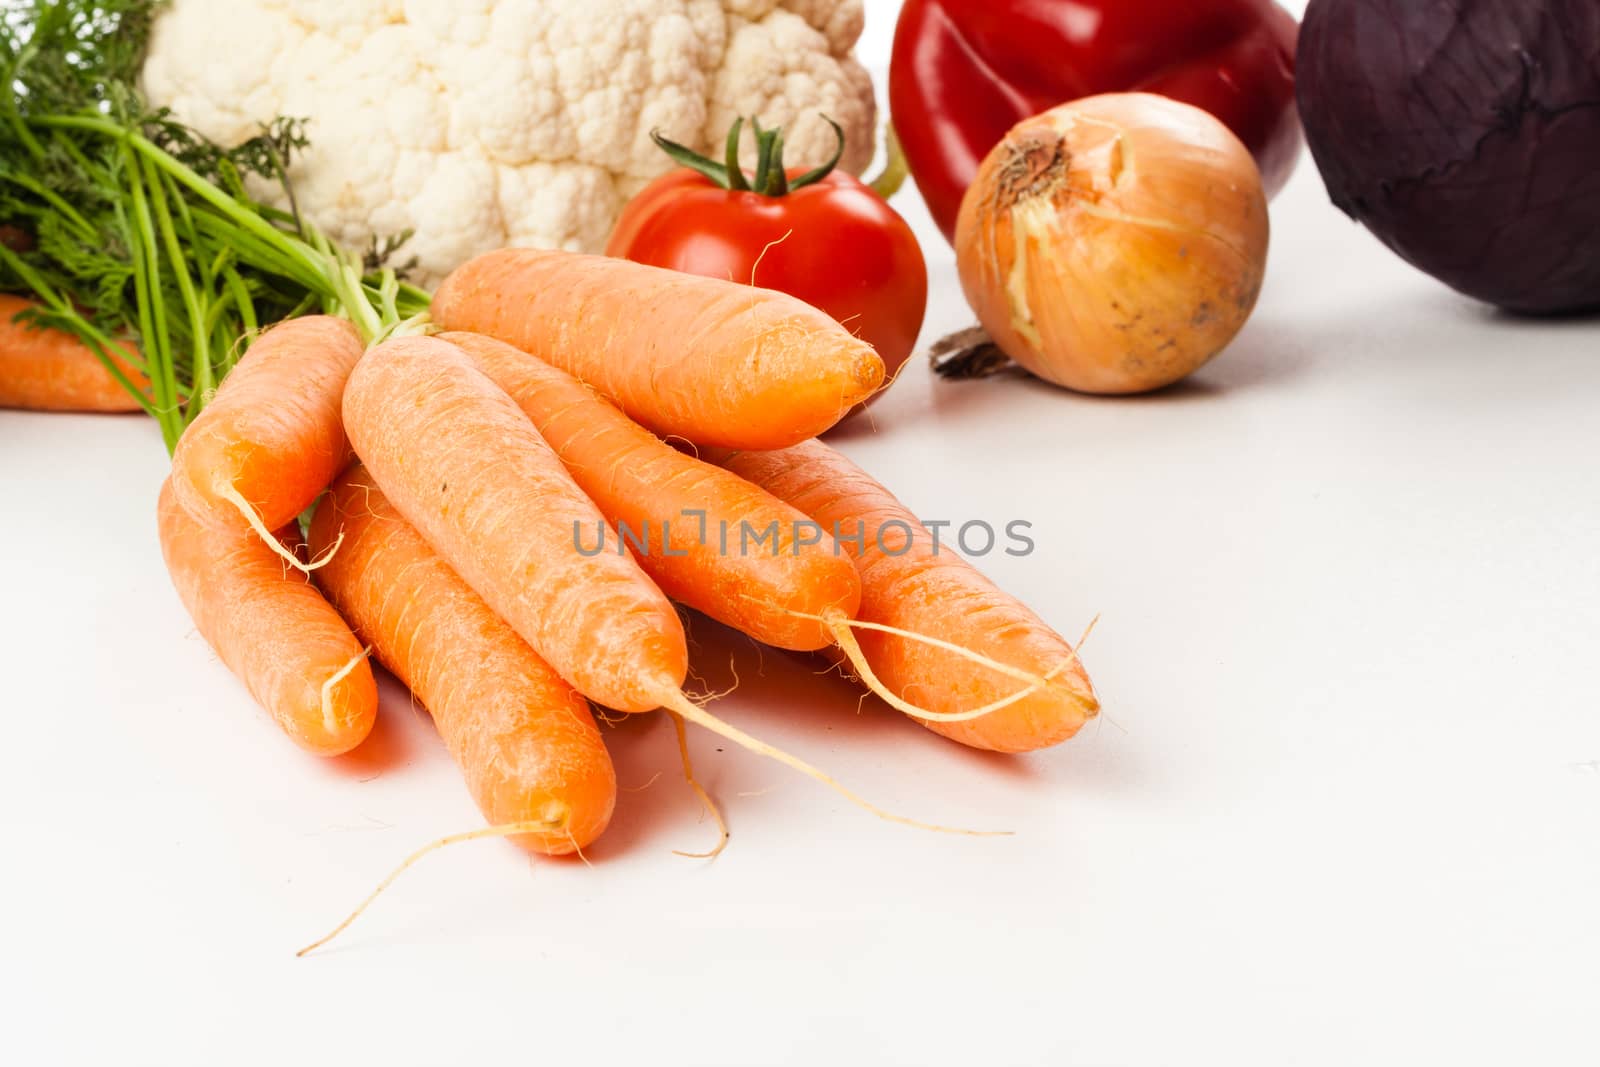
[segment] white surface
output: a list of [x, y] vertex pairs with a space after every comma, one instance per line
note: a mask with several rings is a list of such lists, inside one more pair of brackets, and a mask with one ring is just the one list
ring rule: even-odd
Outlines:
[[[1235, 347], [1187, 386], [1147, 400], [1093, 401], [1018, 380], [935, 385], [918, 366], [843, 446], [929, 518], [1031, 518], [1041, 547], [1031, 559], [990, 558], [986, 569], [1069, 635], [1105, 614], [1086, 654], [1109, 716], [1061, 749], [1017, 760], [968, 753], [875, 706], [858, 715], [848, 686], [781, 654], [744, 662], [744, 685], [718, 709], [899, 811], [953, 823], [1016, 830], [1016, 837], [976, 841], [886, 826], [792, 774], [697, 734], [693, 750], [735, 833], [714, 864], [672, 856], [713, 839], [677, 772], [667, 723], [643, 717], [609, 733], [625, 792], [614, 827], [583, 864], [528, 861], [498, 842], [442, 853], [414, 871], [334, 948], [306, 961], [293, 958], [417, 843], [480, 821], [431, 729], [395, 690], [369, 751], [323, 764], [291, 748], [192, 632], [159, 563], [152, 510], [165, 459], [154, 427], [138, 420], [0, 415], [6, 733], [0, 763], [5, 878], [0, 879], [0, 1060], [12, 1063], [676, 1063], [1487, 1064], [1593, 1063], [1600, 978], [1600, 716], [1592, 667], [1600, 628], [1600, 322], [1537, 324], [1500, 319], [1416, 275], [1334, 212], [1308, 164], [1276, 207], [1272, 271], [1260, 310]], [[944, 243], [930, 237], [936, 287], [928, 338], [967, 323]], [[701, 665], [716, 680], [727, 642], [711, 641]]]

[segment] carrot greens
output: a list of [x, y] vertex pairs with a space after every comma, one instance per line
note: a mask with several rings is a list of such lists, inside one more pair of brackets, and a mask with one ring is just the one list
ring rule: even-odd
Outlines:
[[[11, 91], [0, 95], [0, 289], [37, 300], [33, 321], [79, 336], [158, 422], [169, 451], [262, 326], [312, 310], [347, 316], [370, 343], [427, 310], [428, 296], [384, 264], [397, 242], [384, 242], [364, 255], [339, 247], [294, 211], [288, 166], [308, 142], [303, 123], [280, 116], [239, 146], [219, 146], [143, 99], [137, 84], [158, 0], [0, 0], [0, 79]], [[149, 379], [148, 393], [119, 369], [110, 356], [117, 338], [134, 339], [142, 357], [132, 365]], [[267, 199], [288, 203], [291, 211], [269, 206]]]

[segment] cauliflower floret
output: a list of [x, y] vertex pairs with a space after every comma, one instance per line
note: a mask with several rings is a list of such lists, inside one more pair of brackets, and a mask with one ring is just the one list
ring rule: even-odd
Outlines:
[[873, 155], [875, 110], [870, 78], [851, 53], [863, 25], [861, 0], [236, 0], [173, 0], [156, 22], [143, 80], [149, 97], [216, 141], [237, 144], [279, 114], [308, 119], [312, 144], [290, 171], [299, 208], [338, 241], [360, 249], [375, 235], [415, 232], [404, 254], [417, 260], [416, 280], [430, 286], [467, 257], [508, 244], [599, 251], [628, 197], [672, 164], [649, 139], [653, 129], [701, 151], [717, 152], [736, 115], [784, 125], [788, 163], [812, 167], [830, 157], [835, 142], [823, 114], [843, 125], [848, 141], [843, 166], [858, 173]]

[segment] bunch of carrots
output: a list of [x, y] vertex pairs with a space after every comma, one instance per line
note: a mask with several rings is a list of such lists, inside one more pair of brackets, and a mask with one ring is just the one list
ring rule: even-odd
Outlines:
[[[490, 825], [428, 846], [401, 865], [448, 841], [502, 835], [539, 854], [578, 853], [607, 828], [616, 799], [615, 775], [590, 706], [674, 715], [688, 779], [723, 825], [687, 763], [685, 720], [814, 777], [891, 820], [817, 768], [726, 723], [684, 693], [689, 648], [677, 604], [693, 608], [777, 649], [830, 653], [881, 698], [942, 736], [1002, 753], [1034, 750], [1070, 738], [1099, 708], [1074, 647], [927, 532], [881, 485], [816, 439], [884, 384], [879, 354], [824, 313], [781, 293], [594, 256], [508, 249], [465, 263], [430, 297], [384, 264], [404, 235], [360, 254], [338, 247], [307, 220], [250, 197], [245, 179], [279, 186], [292, 205], [288, 161], [306, 142], [297, 122], [283, 118], [231, 149], [213, 144], [140, 99], [137, 82], [154, 3], [38, 0], [0, 23], [0, 78], [13, 88], [0, 117], [0, 407], [148, 413], [174, 456], [158, 505], [161, 546], [174, 583], [198, 630], [288, 736], [311, 753], [334, 756], [360, 746], [377, 719], [374, 657], [428, 708]], [[743, 530], [772, 531], [749, 552]], [[585, 530], [611, 548], [584, 549]]]
[[[289, 319], [260, 335], [178, 442], [159, 504], [160, 542], [176, 588], [202, 635], [283, 730], [306, 751], [328, 756], [355, 749], [373, 728], [378, 704], [369, 655], [393, 672], [429, 711], [490, 826], [462, 837], [506, 836], [533, 853], [577, 853], [607, 828], [617, 783], [590, 704], [632, 714], [661, 709], [686, 720], [823, 781], [878, 814], [894, 820], [809, 764], [724, 722], [684, 694], [689, 652], [676, 601], [780, 650], [829, 651], [875, 693], [932, 730], [966, 745], [1002, 752], [1032, 751], [1070, 738], [1099, 708], [1074, 646], [926, 531], [887, 490], [817, 438], [881, 386], [885, 370], [875, 351], [820, 311], [780, 293], [597, 256], [508, 249], [463, 264], [434, 294], [430, 319], [368, 346], [349, 320], [324, 314]], [[39, 366], [82, 360], [105, 376], [101, 362], [50, 330], [12, 328], [8, 342], [27, 343]], [[780, 532], [758, 552], [732, 550], [704, 532], [743, 525]], [[628, 552], [618, 530], [656, 529], [661, 542]], [[602, 531], [607, 551], [584, 550], [578, 531]]]

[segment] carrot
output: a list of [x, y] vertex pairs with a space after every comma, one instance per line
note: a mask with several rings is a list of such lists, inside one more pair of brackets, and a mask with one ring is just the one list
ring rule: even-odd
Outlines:
[[[349, 459], [349, 448], [340, 420], [340, 400], [347, 379], [364, 348], [352, 323], [326, 315], [286, 320], [262, 334], [227, 377], [213, 399], [179, 439], [173, 458], [173, 487], [186, 508], [210, 525], [229, 525], [241, 516], [268, 545], [279, 547], [269, 531], [291, 521], [310, 506]], [[301, 567], [299, 560], [285, 556], [285, 561]]]
[[[36, 304], [10, 294], [0, 294], [0, 407], [62, 412], [125, 413], [143, 410], [143, 405], [78, 337], [66, 331], [37, 327], [17, 318]], [[137, 365], [138, 354], [132, 345], [123, 341], [121, 354], [110, 353], [120, 373], [133, 384], [146, 382]]]
[[161, 546], [172, 580], [199, 633], [297, 745], [319, 755], [336, 755], [352, 749], [368, 735], [376, 718], [377, 695], [372, 673], [362, 648], [348, 626], [304, 576], [286, 569], [281, 560], [248, 529], [207, 527], [181, 505], [170, 478], [162, 486], [158, 508]]
[[318, 583], [362, 639], [431, 713], [478, 806], [492, 825], [548, 822], [553, 829], [514, 838], [521, 845], [540, 854], [561, 855], [581, 849], [598, 837], [610, 820], [616, 797], [616, 777], [588, 704], [521, 640], [402, 518], [359, 465], [341, 477], [318, 505], [308, 536], [313, 553], [324, 552], [343, 533], [344, 545], [317, 574]]
[[432, 307], [433, 320], [445, 329], [486, 334], [529, 351], [594, 386], [636, 421], [659, 434], [730, 448], [783, 448], [824, 432], [882, 385], [885, 366], [874, 350], [819, 310], [783, 293], [606, 258], [551, 251], [508, 249], [481, 256], [456, 269], [437, 290]]
[[[814, 618], [837, 612], [854, 616], [860, 599], [860, 581], [850, 560], [802, 513], [732, 473], [681, 453], [638, 425], [581, 381], [510, 345], [477, 334], [447, 333], [440, 337], [454, 344], [516, 401], [620, 536], [602, 549], [615, 554], [628, 537], [640, 566], [667, 595], [772, 646], [803, 651], [817, 650], [834, 642], [829, 629]], [[593, 528], [580, 533], [586, 551], [596, 548], [603, 532]], [[755, 535], [765, 539], [752, 547]]]
[[858, 639], [841, 627], [835, 634], [854, 663], [869, 684], [879, 683], [901, 702], [960, 717], [954, 721], [930, 721], [903, 707], [931, 730], [969, 746], [1001, 752], [1031, 751], [1067, 740], [1099, 709], [1090, 683], [1074, 648], [1018, 600], [1003, 592], [945, 543], [937, 546], [914, 514], [848, 459], [815, 440], [780, 452], [719, 454], [708, 457], [800, 509], [831, 532], [854, 559], [862, 581], [861, 620], [848, 625], [861, 631]]
[[883, 811], [848, 790], [811, 764], [773, 747], [706, 712], [681, 692], [687, 669], [686, 637], [671, 603], [627, 554], [604, 553], [586, 557], [580, 551], [573, 531], [604, 521], [517, 404], [477, 369], [461, 349], [435, 337], [403, 337], [370, 349], [351, 376], [344, 398], [344, 421], [355, 450], [393, 505], [483, 599], [567, 682], [591, 700], [626, 712], [662, 708], [826, 784], [856, 804], [890, 821], [950, 832]]
[[[457, 345], [520, 404], [584, 490], [638, 552], [639, 565], [670, 596], [771, 645], [807, 652], [837, 643], [850, 654], [857, 648], [851, 629], [862, 591], [855, 565], [817, 522], [741, 477], [679, 452], [631, 421], [582, 382], [520, 350], [482, 335], [449, 332], [440, 337]], [[867, 684], [898, 708], [925, 720], [966, 721], [998, 709], [995, 703], [948, 713], [909, 704], [864, 670]], [[593, 550], [602, 550], [598, 529]]]
[[593, 529], [604, 520], [518, 406], [453, 345], [436, 338], [406, 336], [372, 348], [351, 376], [344, 398], [344, 423], [356, 451], [394, 506], [516, 632], [570, 684], [596, 702], [627, 712], [660, 707], [663, 695], [680, 690], [687, 673], [687, 642], [675, 608], [629, 556], [606, 552], [589, 558], [579, 553], [576, 530]]

